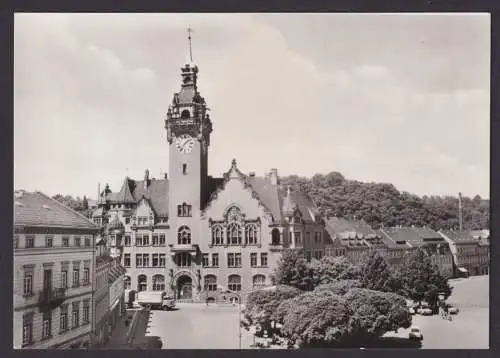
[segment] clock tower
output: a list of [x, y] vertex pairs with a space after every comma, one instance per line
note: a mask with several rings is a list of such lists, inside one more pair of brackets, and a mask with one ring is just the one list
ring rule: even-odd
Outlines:
[[207, 200], [208, 164], [208, 149], [210, 142], [210, 134], [212, 130], [212, 124], [208, 114], [205, 101], [198, 91], [197, 83], [198, 77], [198, 67], [190, 61], [181, 68], [181, 91], [174, 94], [172, 103], [168, 110], [165, 124], [169, 146], [169, 223], [174, 217], [189, 218], [197, 218], [201, 209]]

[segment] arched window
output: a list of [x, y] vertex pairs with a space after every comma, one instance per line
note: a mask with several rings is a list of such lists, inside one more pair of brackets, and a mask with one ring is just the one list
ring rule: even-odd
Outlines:
[[182, 119], [186, 119], [190, 118], [190, 114], [189, 110], [186, 109], [181, 112], [181, 117]]
[[212, 228], [212, 243], [215, 245], [221, 245], [224, 243], [223, 240], [223, 229], [221, 225], [214, 225]]
[[272, 237], [272, 245], [280, 245], [281, 240], [280, 237], [280, 233], [278, 229], [276, 228], [274, 228], [271, 233]]
[[265, 287], [265, 276], [260, 274], [258, 274], [253, 277], [253, 288], [256, 289], [260, 288]]
[[156, 275], [154, 275], [152, 279], [153, 281], [153, 291], [164, 291], [165, 289], [165, 279], [164, 275], [158, 274]]
[[138, 287], [137, 291], [147, 291], [147, 276], [145, 275], [139, 275], [138, 278]]
[[178, 244], [190, 244], [191, 242], [191, 234], [190, 230], [188, 226], [181, 226], [178, 231]]
[[257, 226], [254, 224], [247, 224], [245, 228], [245, 240], [246, 244], [250, 245], [254, 245], [257, 244]]
[[240, 209], [236, 206], [231, 206], [226, 212], [226, 220], [229, 222], [234, 222], [241, 221], [242, 217], [242, 214]]
[[124, 288], [125, 290], [130, 289], [131, 289], [131, 280], [130, 276], [125, 276], [124, 279]]
[[205, 291], [209, 291], [214, 292], [217, 290], [217, 279], [215, 275], [206, 275], [204, 278], [204, 287]]
[[228, 289], [232, 291], [241, 291], [241, 277], [238, 275], [230, 275], [228, 278]]
[[240, 225], [236, 223], [232, 223], [228, 225], [227, 232], [227, 236], [228, 244], [232, 245], [236, 245], [241, 244], [241, 232]]

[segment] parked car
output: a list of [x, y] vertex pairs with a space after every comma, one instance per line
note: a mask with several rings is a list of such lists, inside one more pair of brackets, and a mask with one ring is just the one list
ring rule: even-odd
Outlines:
[[454, 314], [452, 315], [458, 314], [459, 310], [458, 308], [450, 305], [448, 307], [448, 313], [450, 314]]
[[422, 332], [419, 327], [413, 326], [410, 328], [409, 335], [409, 339], [412, 340], [423, 340], [423, 336]]
[[419, 308], [417, 311], [418, 314], [425, 316], [429, 316], [433, 314], [433, 313], [432, 309], [428, 308]]

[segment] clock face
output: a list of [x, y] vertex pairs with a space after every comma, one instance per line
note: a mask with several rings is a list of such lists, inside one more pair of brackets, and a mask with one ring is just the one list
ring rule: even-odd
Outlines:
[[183, 134], [176, 139], [176, 146], [179, 151], [184, 154], [190, 153], [195, 143], [195, 139], [187, 134]]

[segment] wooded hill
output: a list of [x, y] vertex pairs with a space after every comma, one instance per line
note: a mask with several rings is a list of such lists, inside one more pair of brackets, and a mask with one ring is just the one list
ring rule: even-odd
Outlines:
[[[280, 184], [284, 189], [288, 184], [292, 190], [297, 190], [309, 196], [316, 204], [323, 215], [328, 216], [336, 216], [350, 218], [363, 219], [375, 228], [383, 226], [428, 226], [436, 230], [441, 229], [459, 229], [458, 210], [458, 192], [456, 197], [450, 196], [425, 196], [421, 197], [404, 191], [400, 192], [394, 185], [386, 183], [370, 183], [344, 179], [343, 175], [337, 172], [332, 172], [325, 175], [317, 174], [310, 178], [293, 175], [285, 177], [280, 177]], [[462, 196], [463, 218], [464, 229], [476, 230], [489, 228], [489, 201], [477, 195], [472, 198]]]

